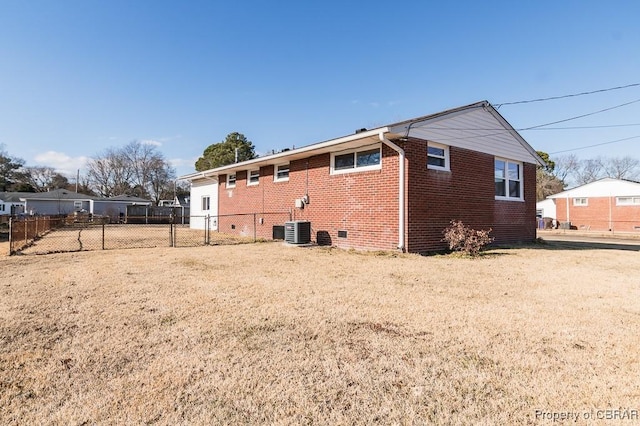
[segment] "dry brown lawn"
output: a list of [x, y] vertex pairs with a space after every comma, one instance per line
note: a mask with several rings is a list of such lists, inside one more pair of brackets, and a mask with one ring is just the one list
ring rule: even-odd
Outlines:
[[550, 246], [494, 250], [478, 260], [451, 257], [352, 252], [332, 249], [287, 247], [280, 243], [261, 243], [235, 246], [114, 250], [0, 258], [0, 424], [505, 424], [552, 424], [547, 416], [564, 413], [605, 417], [605, 410], [618, 410], [630, 417], [640, 406], [640, 253], [612, 250], [553, 250]]

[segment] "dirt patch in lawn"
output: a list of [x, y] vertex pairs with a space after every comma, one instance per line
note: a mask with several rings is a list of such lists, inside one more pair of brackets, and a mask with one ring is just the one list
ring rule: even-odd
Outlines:
[[640, 259], [636, 252], [609, 250], [551, 250], [544, 247], [492, 251], [478, 260], [451, 257], [355, 252], [331, 249], [285, 247], [281, 242], [232, 246], [117, 250], [53, 254], [45, 256], [0, 256], [0, 424], [82, 424], [109, 423], [210, 424], [214, 423], [325, 424], [516, 424], [541, 422], [547, 413], [574, 412], [582, 414], [606, 409], [640, 410], [640, 336]]

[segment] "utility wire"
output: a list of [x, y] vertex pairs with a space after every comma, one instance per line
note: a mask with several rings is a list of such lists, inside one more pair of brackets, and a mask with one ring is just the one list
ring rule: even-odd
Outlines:
[[604, 109], [590, 113], [585, 114], [557, 121], [525, 128], [520, 130], [530, 130], [548, 126], [578, 119], [608, 111], [630, 105], [635, 103], [640, 102], [640, 98], [632, 101]]
[[633, 139], [640, 138], [640, 135], [636, 135], [638, 136], [634, 136], [626, 138], [595, 144], [582, 147], [564, 150], [552, 152], [549, 155], [562, 153], [580, 150], [599, 146], [620, 142]]
[[[640, 123], [632, 123], [628, 124], [618, 124], [606, 125], [584, 126], [551, 127], [541, 128], [528, 128], [526, 129], [518, 128], [514, 129], [517, 131], [532, 130], [570, 130], [587, 129], [608, 128], [629, 127], [640, 126]], [[441, 127], [429, 126], [429, 130], [444, 130], [467, 131], [509, 131], [508, 129], [500, 128], [488, 128], [458, 127]]]
[[551, 97], [526, 100], [500, 103], [495, 105], [495, 108], [498, 109], [502, 106], [507, 105], [512, 105], [530, 103], [561, 99], [586, 95], [605, 92], [640, 86], [640, 83], [634, 83], [628, 85], [596, 90], [592, 91], [564, 95]]

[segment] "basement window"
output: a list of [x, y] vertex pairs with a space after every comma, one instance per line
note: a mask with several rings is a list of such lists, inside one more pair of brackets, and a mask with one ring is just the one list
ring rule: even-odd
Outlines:
[[450, 170], [449, 161], [449, 148], [448, 146], [435, 143], [431, 142], [428, 142], [427, 151], [427, 168], [437, 170], [448, 171]]
[[331, 174], [336, 174], [356, 172], [381, 169], [381, 145], [377, 143], [374, 147], [370, 146], [331, 154]]
[[588, 206], [588, 198], [573, 198], [573, 205], [576, 206]]
[[247, 180], [247, 184], [248, 186], [255, 185], [259, 185], [260, 171], [261, 170], [257, 169], [255, 170], [251, 170], [247, 172], [247, 176], [248, 176]]
[[275, 169], [274, 178], [274, 182], [287, 181], [289, 180], [289, 176], [290, 166], [287, 162], [287, 164], [281, 165], [276, 166]]
[[524, 201], [523, 192], [523, 184], [522, 163], [496, 158], [494, 164], [495, 199], [499, 200]]
[[227, 188], [235, 188], [236, 184], [236, 175], [235, 173], [233, 174], [227, 174], [226, 187]]

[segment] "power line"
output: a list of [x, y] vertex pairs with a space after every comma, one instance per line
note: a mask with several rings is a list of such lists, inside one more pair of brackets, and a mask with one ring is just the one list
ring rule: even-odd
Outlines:
[[521, 129], [522, 130], [530, 130], [551, 125], [574, 120], [597, 114], [619, 108], [630, 105], [635, 103], [640, 102], [640, 98], [632, 101], [607, 108], [590, 113], [585, 114], [557, 121], [539, 125]]
[[564, 150], [552, 152], [549, 155], [562, 153], [580, 150], [599, 146], [620, 142], [633, 139], [640, 138], [640, 135], [636, 135], [638, 136], [634, 136], [626, 138], [595, 144], [582, 147]]
[[590, 91], [564, 95], [551, 97], [509, 102], [500, 103], [495, 105], [495, 108], [498, 109], [502, 106], [507, 105], [512, 105], [530, 103], [561, 99], [580, 96], [617, 90], [640, 86], [640, 83], [634, 83], [628, 85]]
[[[629, 127], [640, 126], [640, 123], [631, 123], [629, 124], [619, 124], [605, 125], [583, 126], [552, 127], [540, 128], [515, 128], [516, 131], [535, 130], [572, 130], [587, 129], [608, 128]], [[489, 128], [460, 127], [439, 127], [429, 126], [429, 130], [444, 130], [467, 131], [509, 131], [509, 129], [499, 128]]]

